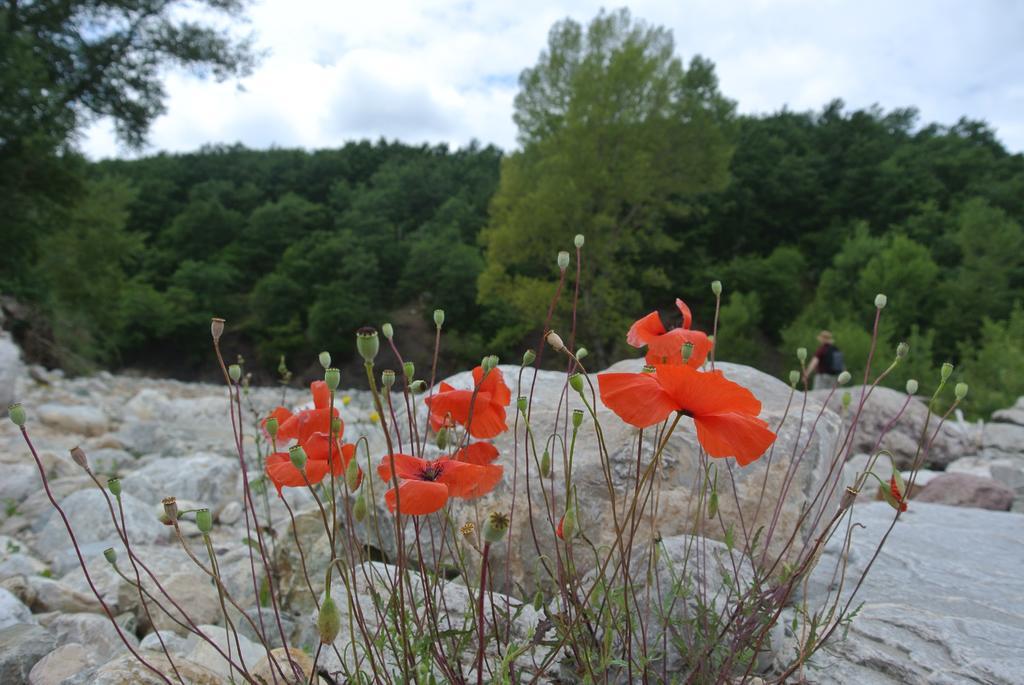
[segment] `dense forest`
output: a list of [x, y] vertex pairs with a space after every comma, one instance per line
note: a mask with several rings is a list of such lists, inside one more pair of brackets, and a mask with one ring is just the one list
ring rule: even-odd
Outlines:
[[[888, 363], [899, 340], [910, 342], [911, 356], [887, 380], [895, 388], [917, 377], [924, 392], [936, 386], [939, 364], [948, 359], [971, 385], [971, 412], [982, 416], [1024, 393], [1024, 155], [1008, 152], [985, 122], [923, 123], [914, 110], [848, 109], [837, 99], [817, 111], [745, 116], [719, 90], [712, 63], [697, 57], [686, 65], [675, 57], [671, 34], [618, 12], [600, 15], [588, 28], [567, 20], [556, 25], [538, 64], [522, 73], [515, 114], [521, 145], [513, 152], [476, 144], [463, 149], [365, 140], [331, 150], [251, 150], [235, 144], [132, 160], [85, 161], [67, 145], [30, 161], [0, 148], [0, 179], [9, 190], [0, 289], [7, 297], [7, 322], [34, 359], [76, 371], [124, 367], [196, 378], [210, 372], [208, 322], [213, 314], [229, 319], [233, 345], [264, 380], [275, 375], [283, 357], [300, 380], [322, 348], [341, 360], [354, 355], [353, 330], [393, 320], [404, 351], [420, 364], [429, 360], [434, 308], [446, 310], [444, 354], [451, 369], [493, 352], [512, 362], [535, 341], [559, 274], [554, 255], [584, 233], [579, 336], [598, 366], [633, 353], [623, 338], [630, 321], [658, 308], [676, 325], [671, 303], [680, 296], [694, 308], [696, 325], [710, 329], [715, 308], [709, 282], [724, 282], [718, 355], [788, 377], [798, 346], [813, 348], [818, 329], [832, 329], [852, 372], [864, 370], [876, 292], [889, 296], [880, 331], [882, 363]], [[17, 173], [48, 188], [9, 181]], [[565, 307], [556, 313], [557, 326], [569, 326]]]

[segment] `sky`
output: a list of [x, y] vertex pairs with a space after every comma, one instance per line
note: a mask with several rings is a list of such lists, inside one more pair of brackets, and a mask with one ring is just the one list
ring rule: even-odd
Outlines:
[[[411, 143], [446, 143], [458, 147], [475, 140], [510, 150], [517, 145], [512, 113], [519, 72], [535, 64], [554, 22], [569, 17], [584, 24], [598, 14], [602, 3], [564, 0], [362, 0], [255, 0], [240, 31], [252, 32], [265, 57], [250, 77], [219, 83], [174, 70], [166, 73], [167, 113], [154, 122], [145, 153], [190, 151], [210, 143], [242, 143], [248, 147], [337, 147], [350, 140], [383, 137]], [[917, 107], [922, 123], [954, 124], [961, 116], [988, 121], [1011, 152], [1024, 152], [1024, 3], [1013, 0], [859, 0], [638, 0], [627, 4], [634, 17], [673, 30], [677, 55], [686, 61], [697, 53], [715, 62], [721, 90], [744, 113], [818, 109], [836, 97], [851, 107]], [[136, 156], [118, 145], [109, 122], [100, 120], [84, 132], [80, 147], [92, 158]]]

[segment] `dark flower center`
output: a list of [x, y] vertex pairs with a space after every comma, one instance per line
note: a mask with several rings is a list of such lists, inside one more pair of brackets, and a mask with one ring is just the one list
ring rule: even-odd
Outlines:
[[434, 463], [424, 468], [421, 473], [422, 480], [429, 481], [436, 481], [440, 476], [443, 470], [442, 465], [437, 463]]

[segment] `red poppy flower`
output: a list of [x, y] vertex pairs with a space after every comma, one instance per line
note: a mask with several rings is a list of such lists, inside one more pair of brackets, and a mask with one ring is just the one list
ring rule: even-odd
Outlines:
[[749, 390], [725, 378], [721, 371], [701, 372], [687, 366], [656, 366], [654, 373], [607, 373], [598, 375], [601, 398], [605, 405], [626, 422], [637, 427], [647, 427], [661, 422], [674, 412], [681, 412], [693, 418], [698, 440], [706, 452], [713, 457], [734, 456], [741, 466], [751, 463], [764, 453], [777, 437], [758, 416], [762, 406]]
[[692, 316], [689, 308], [682, 300], [677, 298], [676, 305], [683, 317], [683, 327], [667, 331], [657, 311], [651, 313], [634, 323], [627, 334], [627, 343], [638, 348], [647, 345], [648, 351], [645, 358], [648, 364], [656, 365], [665, 364], [683, 365], [682, 348], [684, 344], [690, 343], [694, 346], [686, 364], [698, 369], [705, 361], [713, 345], [705, 332], [690, 330]]
[[[505, 409], [511, 401], [511, 393], [504, 381], [501, 371], [495, 367], [484, 377], [482, 367], [478, 366], [472, 371], [476, 390], [475, 400], [473, 390], [459, 390], [444, 382], [440, 384], [439, 391], [425, 400], [430, 412], [431, 427], [436, 431], [448, 423], [449, 419], [465, 427], [471, 436], [484, 439], [493, 438], [507, 429]], [[472, 404], [472, 417], [470, 410]]]
[[492, 443], [482, 442], [474, 442], [455, 452], [451, 457], [455, 460], [477, 465], [487, 465], [493, 463], [497, 458], [499, 454], [498, 450]]
[[307, 479], [310, 485], [318, 484], [330, 472], [337, 478], [345, 471], [355, 454], [355, 444], [343, 444], [336, 439], [333, 448], [329, 451], [329, 438], [327, 433], [315, 433], [302, 446], [307, 455], [305, 470], [306, 478], [292, 463], [288, 452], [278, 452], [266, 457], [265, 468], [267, 475], [274, 484], [280, 495], [283, 487], [305, 487]]
[[[424, 515], [440, 510], [451, 497], [470, 499], [482, 496], [493, 490], [502, 477], [503, 467], [494, 465], [479, 465], [447, 458], [430, 461], [403, 454], [394, 454], [383, 458], [378, 468], [379, 477], [388, 484], [392, 482], [392, 458], [394, 463], [394, 473], [398, 480], [398, 496], [401, 513], [409, 515]], [[396, 501], [395, 489], [391, 488], [385, 494], [385, 501], [390, 511], [395, 511]]]
[[[274, 409], [270, 416], [278, 420], [279, 428], [276, 437], [276, 441], [286, 443], [292, 440], [298, 440], [299, 444], [303, 444], [315, 433], [329, 433], [331, 426], [331, 417], [339, 420], [340, 413], [336, 406], [332, 412], [330, 408], [330, 391], [325, 381], [314, 381], [310, 387], [314, 402], [314, 408], [301, 410], [294, 414], [285, 407], [278, 407]], [[344, 428], [343, 424], [335, 430], [340, 435]], [[267, 418], [260, 425], [265, 427]]]

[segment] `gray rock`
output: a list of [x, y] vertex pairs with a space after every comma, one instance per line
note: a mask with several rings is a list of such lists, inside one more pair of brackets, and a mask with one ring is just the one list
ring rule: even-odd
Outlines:
[[981, 440], [981, 456], [988, 458], [1013, 457], [1024, 458], [1024, 426], [1008, 423], [987, 423], [983, 428]]
[[231, 501], [224, 505], [218, 516], [218, 520], [221, 524], [228, 525], [233, 525], [241, 520], [243, 509], [241, 502], [237, 501]]
[[39, 486], [39, 473], [35, 465], [30, 463], [3, 464], [3, 478], [0, 478], [0, 505], [7, 506], [11, 503], [18, 504], [31, 494]]
[[[1019, 685], [1024, 661], [1024, 577], [1018, 572], [1024, 562], [1024, 515], [950, 507], [911, 501], [909, 512], [901, 515], [853, 603], [866, 602], [843, 641], [841, 628], [827, 646], [815, 656], [807, 673], [811, 682], [832, 685], [911, 685], [969, 683], [992, 685]], [[882, 502], [855, 507], [854, 520], [868, 527], [854, 534], [849, 577], [856, 579], [869, 562], [877, 543], [893, 521], [894, 511]], [[812, 575], [810, 602], [824, 602], [824, 589], [833, 586], [831, 575], [838, 559], [837, 546], [832, 545]], [[844, 588], [844, 599], [850, 591], [849, 581]]]
[[41, 626], [30, 624], [18, 624], [0, 630], [0, 683], [7, 685], [23, 685], [28, 683], [29, 674], [37, 662], [56, 647], [56, 638], [47, 630]]
[[999, 410], [993, 413], [992, 418], [993, 422], [998, 422], [1015, 424], [1020, 426], [1024, 426], [1024, 396], [1018, 398], [1012, 407]]
[[1009, 511], [1014, 501], [1014, 491], [993, 479], [964, 473], [946, 473], [933, 479], [913, 498], [918, 501], [965, 507], [971, 507], [999, 511]]
[[[878, 448], [889, 450], [896, 458], [896, 465], [901, 469], [910, 468], [917, 452], [918, 442], [927, 418], [930, 436], [938, 424], [939, 416], [933, 415], [928, 419], [929, 412], [926, 403], [914, 397], [910, 402], [899, 419], [882, 440]], [[879, 436], [888, 423], [897, 416], [908, 397], [905, 393], [884, 387], [876, 387], [867, 399], [861, 412], [859, 427], [854, 439], [852, 448], [855, 453], [871, 453]], [[972, 452], [969, 439], [954, 423], [946, 421], [937, 435], [921, 466], [943, 467], [954, 460]], [[852, 400], [846, 420], [850, 420], [857, 410], [864, 386], [853, 386], [849, 388]], [[828, 405], [833, 411], [842, 412], [842, 392], [836, 391]], [[824, 401], [830, 391], [816, 390], [808, 394], [819, 401]]]
[[878, 482], [871, 476], [865, 479], [861, 478], [862, 474], [867, 471], [869, 463], [874, 465], [870, 471], [884, 482], [888, 481], [892, 475], [893, 467], [893, 461], [888, 455], [882, 454], [878, 455], [877, 459], [872, 460], [872, 455], [861, 453], [853, 456], [844, 464], [842, 488], [853, 487], [859, 482], [861, 483], [859, 499], [864, 500], [877, 500]]
[[98, 613], [103, 611], [99, 602], [91, 592], [87, 593], [78, 590], [70, 586], [62, 580], [52, 579], [39, 576], [27, 576], [27, 582], [32, 592], [33, 600], [30, 607], [37, 612], [90, 613]]
[[93, 406], [77, 405], [67, 405], [51, 403], [37, 407], [36, 412], [40, 421], [52, 429], [90, 436], [97, 436], [107, 432], [109, 425], [108, 417], [99, 409]]
[[126, 450], [111, 448], [97, 448], [87, 450], [88, 456], [92, 470], [96, 473], [108, 476], [119, 475], [126, 469], [134, 466], [136, 458]]
[[[165, 685], [165, 680], [155, 675], [151, 669], [139, 662], [136, 658], [129, 654], [110, 661], [97, 668], [85, 671], [69, 680], [64, 681], [61, 685]], [[225, 681], [218, 675], [196, 664], [179, 657], [174, 657], [174, 666], [183, 679], [184, 685], [224, 685]], [[141, 651], [140, 655], [146, 662], [160, 673], [168, 676], [175, 682], [171, 665], [161, 651]]]
[[125, 491], [142, 500], [154, 504], [159, 503], [165, 496], [174, 496], [180, 500], [192, 500], [216, 511], [229, 500], [240, 496], [240, 478], [237, 460], [211, 453], [202, 453], [178, 459], [157, 459], [134, 471], [122, 479]]
[[20, 624], [29, 624], [37, 622], [28, 607], [16, 596], [6, 589], [0, 588], [0, 629], [6, 628], [13, 625]]
[[[97, 656], [100, 662], [104, 662], [127, 652], [127, 648], [114, 625], [106, 615], [90, 613], [75, 613], [73, 614], [61, 614], [50, 623], [49, 627], [56, 637], [59, 644], [79, 643], [87, 646], [90, 653]], [[133, 647], [138, 646], [138, 638], [123, 628], [121, 632]]]
[[60, 685], [68, 679], [80, 673], [90, 670], [98, 664], [94, 655], [81, 644], [75, 643], [68, 643], [57, 648], [38, 661], [31, 671], [28, 680], [29, 685]]
[[140, 642], [140, 649], [143, 649], [162, 652], [161, 639], [169, 652], [173, 655], [183, 653], [187, 642], [185, 638], [171, 631], [153, 631], [146, 635]]
[[[203, 668], [224, 678], [230, 677], [232, 666], [206, 641], [191, 633], [186, 640], [182, 651], [188, 660], [203, 667]], [[265, 648], [238, 634], [236, 643], [236, 634], [231, 635], [229, 648], [228, 637], [224, 628], [212, 625], [201, 625], [197, 627], [225, 653], [237, 654], [237, 646], [241, 648], [242, 658], [246, 664], [254, 664], [267, 654]]]

